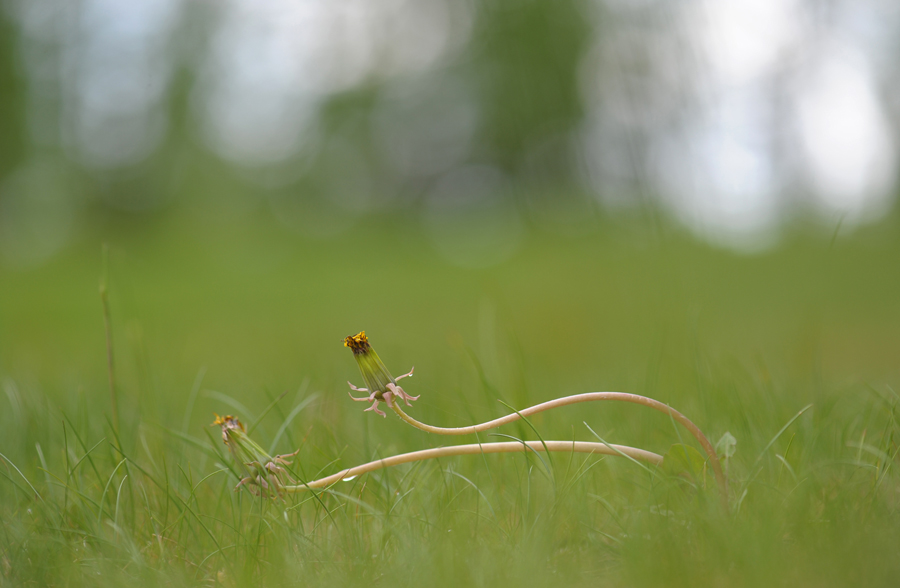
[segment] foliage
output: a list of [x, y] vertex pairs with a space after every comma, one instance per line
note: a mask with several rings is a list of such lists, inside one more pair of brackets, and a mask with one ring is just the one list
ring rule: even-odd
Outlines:
[[[181, 217], [161, 226], [102, 227], [40, 269], [0, 269], [0, 454], [0, 585], [450, 585], [693, 586], [697, 585], [888, 586], [900, 579], [897, 452], [898, 426], [898, 239], [893, 220], [831, 244], [801, 233], [778, 252], [747, 258], [711, 250], [670, 231], [651, 236], [623, 223], [567, 240], [538, 232], [522, 253], [489, 271], [463, 270], [446, 264], [397, 218], [373, 224], [359, 240], [307, 241], [265, 223], [188, 222]], [[359, 375], [340, 338], [364, 328], [374, 337], [387, 367], [396, 373], [415, 363], [407, 390], [421, 397], [409, 412], [431, 423], [458, 427], [508, 413], [502, 402], [518, 408], [564, 394], [611, 389], [649, 395], [680, 409], [718, 443], [730, 481], [729, 511], [723, 511], [691, 440], [663, 415], [632, 406], [581, 405], [544, 413], [498, 431], [520, 439], [595, 439], [582, 421], [606, 441], [688, 456], [683, 469], [644, 468], [623, 458], [523, 454], [462, 457], [389, 468], [342, 483], [328, 492], [288, 495], [282, 501], [233, 490], [239, 479], [217, 429], [208, 427], [214, 412], [239, 414], [264, 454], [298, 452], [288, 470], [302, 481], [382, 456], [452, 442], [361, 411], [346, 395], [346, 381]], [[121, 428], [116, 432], [110, 412], [102, 312], [97, 291], [100, 233], [111, 239], [110, 307]]]

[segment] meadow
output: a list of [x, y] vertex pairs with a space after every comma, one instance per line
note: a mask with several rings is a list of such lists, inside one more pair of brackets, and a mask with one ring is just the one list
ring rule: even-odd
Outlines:
[[[426, 226], [404, 216], [372, 216], [336, 238], [303, 238], [252, 210], [217, 216], [161, 215], [152, 220], [97, 216], [70, 246], [37, 268], [0, 267], [0, 586], [256, 586], [896, 586], [900, 581], [900, 445], [900, 219], [896, 214], [857, 230], [795, 225], [775, 249], [749, 256], [709, 246], [664, 221], [596, 218], [574, 227], [535, 222], [515, 255], [487, 269], [452, 266], [431, 244]], [[472, 425], [555, 397], [593, 391], [633, 392], [665, 402], [691, 418], [718, 447], [730, 486], [724, 507], [706, 463], [692, 469], [648, 466], [619, 457], [556, 452], [451, 457], [382, 469], [327, 488], [271, 499], [233, 488], [239, 482], [213, 413], [237, 415], [252, 437], [271, 454], [299, 451], [289, 469], [305, 482], [380, 457], [451, 444], [518, 440], [608, 441], [666, 454], [674, 444], [698, 445], [666, 416], [642, 407], [610, 402], [564, 407], [476, 436], [440, 437], [411, 428], [390, 412], [383, 419], [348, 398], [347, 381], [364, 385], [344, 338], [363, 329], [394, 376], [416, 369], [403, 388], [420, 397], [406, 412], [425, 422], [446, 427]], [[108, 285], [108, 332], [98, 285]]]

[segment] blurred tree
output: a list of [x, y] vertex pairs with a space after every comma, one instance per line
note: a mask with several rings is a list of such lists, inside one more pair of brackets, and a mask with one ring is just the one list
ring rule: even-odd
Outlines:
[[24, 108], [25, 90], [23, 81], [18, 74], [16, 59], [19, 34], [14, 24], [4, 11], [0, 8], [0, 178], [4, 177], [18, 165], [23, 155], [23, 147], [25, 143], [24, 130]]
[[[540, 149], [547, 143], [556, 144], [579, 125], [583, 113], [578, 87], [578, 65], [590, 39], [591, 27], [580, 10], [578, 0], [484, 0], [480, 7], [471, 46], [471, 64], [474, 70], [483, 110], [481, 148], [488, 150], [487, 157], [507, 172], [516, 173], [529, 163], [552, 168], [553, 174], [565, 179], [570, 175], [571, 158], [565, 149]], [[551, 161], [532, 162], [536, 151], [538, 158]]]

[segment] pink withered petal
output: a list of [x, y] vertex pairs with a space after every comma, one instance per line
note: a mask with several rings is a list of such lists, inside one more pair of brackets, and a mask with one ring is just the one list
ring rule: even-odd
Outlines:
[[287, 465], [291, 465], [292, 462], [286, 460], [286, 458], [292, 457], [297, 455], [300, 451], [298, 448], [296, 451], [288, 454], [276, 455], [273, 459], [273, 461], [282, 464]]
[[378, 409], [378, 402], [380, 401], [375, 400], [372, 405], [368, 408], [364, 410], [364, 412], [373, 411], [377, 414], [381, 415], [382, 417], [386, 417], [386, 414], [382, 411]]
[[413, 397], [407, 393], [400, 387], [393, 384], [388, 384], [388, 388], [390, 389], [390, 392], [404, 400], [406, 402], [407, 406], [411, 406], [410, 401], [415, 401], [420, 397], [418, 396]]

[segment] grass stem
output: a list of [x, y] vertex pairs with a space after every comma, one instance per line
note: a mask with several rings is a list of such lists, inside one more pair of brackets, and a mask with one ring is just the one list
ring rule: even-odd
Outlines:
[[114, 427], [117, 433], [119, 428], [119, 418], [117, 398], [114, 376], [111, 324], [108, 295], [108, 268], [109, 248], [107, 242], [102, 245], [102, 264], [103, 268], [99, 288], [99, 292], [102, 304], [106, 339], [108, 378], [110, 391], [111, 407]]

